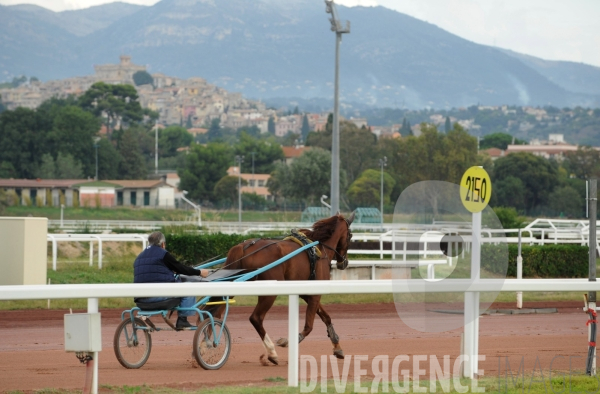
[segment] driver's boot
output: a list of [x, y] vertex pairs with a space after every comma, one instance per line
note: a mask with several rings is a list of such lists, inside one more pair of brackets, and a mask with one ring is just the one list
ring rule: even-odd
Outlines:
[[193, 326], [188, 322], [187, 317], [183, 316], [178, 316], [178, 318], [176, 322], [176, 328], [179, 329], [189, 328]]

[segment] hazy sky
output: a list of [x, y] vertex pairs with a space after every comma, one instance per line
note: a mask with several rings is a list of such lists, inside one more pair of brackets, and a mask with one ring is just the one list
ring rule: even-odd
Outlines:
[[[337, 3], [350, 6], [359, 5], [371, 6], [380, 5], [390, 8], [436, 25], [454, 34], [474, 42], [504, 48], [550, 60], [566, 60], [600, 66], [600, 0], [411, 0], [337, 0]], [[84, 8], [113, 1], [107, 0], [0, 0], [0, 4], [34, 3], [56, 11]], [[125, 0], [130, 3], [149, 5], [155, 4], [159, 0]]]

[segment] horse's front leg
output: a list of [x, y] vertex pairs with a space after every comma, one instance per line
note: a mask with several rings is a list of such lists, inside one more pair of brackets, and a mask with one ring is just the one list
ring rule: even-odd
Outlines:
[[319, 303], [318, 307], [316, 312], [319, 316], [326, 326], [328, 335], [333, 345], [333, 354], [339, 359], [343, 359], [344, 355], [343, 351], [339, 343], [339, 336], [337, 335], [331, 322], [331, 318], [323, 308], [322, 304]]
[[269, 336], [264, 328], [263, 323], [266, 314], [276, 300], [276, 296], [258, 296], [258, 303], [249, 319], [259, 335], [262, 341], [264, 347], [267, 352], [267, 356], [263, 355], [260, 356], [260, 360], [263, 365], [268, 365], [265, 359], [266, 358], [274, 364], [278, 365], [278, 356], [275, 350], [275, 347]]

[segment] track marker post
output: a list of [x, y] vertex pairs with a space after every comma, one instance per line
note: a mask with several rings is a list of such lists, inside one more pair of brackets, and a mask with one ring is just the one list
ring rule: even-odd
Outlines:
[[[480, 280], [481, 238], [481, 232], [482, 212], [487, 206], [491, 196], [492, 188], [491, 179], [483, 167], [475, 166], [468, 169], [463, 175], [460, 185], [460, 198], [465, 208], [472, 213], [471, 269], [471, 281]], [[464, 300], [464, 336], [462, 353], [464, 357], [463, 377], [474, 379], [478, 371], [479, 318], [479, 312], [480, 293], [467, 291]]]

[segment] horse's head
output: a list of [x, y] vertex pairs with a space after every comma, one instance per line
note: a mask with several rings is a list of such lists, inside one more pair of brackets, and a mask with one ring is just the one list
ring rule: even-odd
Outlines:
[[342, 226], [342, 232], [340, 235], [336, 248], [336, 268], [342, 270], [346, 269], [348, 265], [348, 260], [347, 255], [350, 243], [352, 237], [352, 233], [350, 227], [355, 217], [355, 212], [353, 212], [347, 219], [338, 214], [339, 219], [344, 221], [345, 226]]

